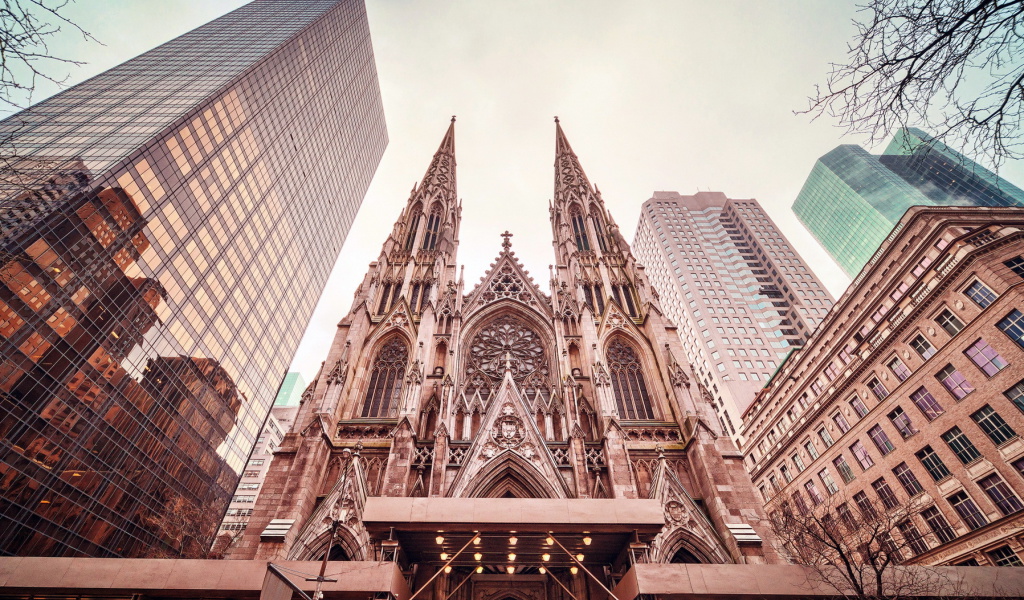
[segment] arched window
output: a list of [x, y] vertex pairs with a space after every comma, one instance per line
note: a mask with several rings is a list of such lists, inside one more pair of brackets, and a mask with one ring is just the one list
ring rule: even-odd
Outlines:
[[620, 417], [624, 419], [634, 420], [652, 420], [654, 417], [640, 362], [635, 351], [628, 344], [617, 338], [608, 347], [607, 356], [613, 389]]
[[399, 337], [395, 337], [383, 345], [379, 351], [372, 367], [361, 417], [382, 418], [393, 417], [397, 411], [403, 378], [408, 358], [408, 349]]
[[599, 215], [593, 214], [591, 217], [596, 237], [597, 237], [599, 247], [602, 252], [608, 252], [608, 247], [603, 224]]
[[404, 246], [405, 252], [411, 252], [414, 246], [415, 240], [417, 233], [418, 227], [421, 217], [422, 208], [420, 204], [418, 204], [413, 208], [406, 239]]
[[570, 215], [575, 239], [576, 246], [579, 251], [589, 251], [590, 247], [589, 240], [587, 236], [584, 218], [579, 208], [575, 205], [571, 211]]
[[440, 205], [435, 203], [427, 220], [426, 230], [423, 241], [422, 249], [427, 250], [434, 250], [438, 240], [442, 217]]

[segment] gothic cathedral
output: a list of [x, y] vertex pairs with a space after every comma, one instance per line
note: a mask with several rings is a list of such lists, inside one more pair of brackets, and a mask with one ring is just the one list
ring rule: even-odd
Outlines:
[[556, 121], [555, 189], [550, 211], [555, 260], [546, 294], [517, 260], [507, 231], [496, 259], [479, 284], [468, 290], [456, 265], [462, 206], [456, 194], [454, 117], [421, 183], [414, 188], [376, 262], [371, 263], [318, 375], [305, 392], [294, 426], [277, 452], [247, 529], [232, 551], [232, 559], [398, 561], [415, 596], [441, 600], [605, 598], [634, 563], [778, 563], [771, 531], [736, 447], [721, 431], [703, 387], [691, 377], [676, 327], [662, 313], [657, 296]]

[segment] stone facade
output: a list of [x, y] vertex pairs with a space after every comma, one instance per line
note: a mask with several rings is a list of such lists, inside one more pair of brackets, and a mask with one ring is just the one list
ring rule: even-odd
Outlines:
[[803, 349], [792, 356], [763, 390], [745, 415], [742, 445], [750, 474], [772, 511], [786, 502], [816, 505], [815, 492], [827, 508], [857, 507], [857, 496], [881, 505], [915, 506], [905, 532], [921, 534], [920, 543], [908, 544], [905, 561], [920, 564], [1022, 564], [1024, 553], [1024, 443], [1017, 434], [1024, 431], [1024, 227], [1024, 210], [1013, 208], [914, 207], [903, 218]]
[[[454, 118], [421, 184], [414, 188], [377, 260], [371, 264], [318, 375], [305, 391], [296, 422], [278, 450], [244, 535], [231, 553], [237, 559], [354, 560], [396, 559], [420, 595], [443, 598], [461, 581], [473, 580], [456, 597], [487, 598], [508, 591], [513, 574], [522, 599], [597, 593], [616, 584], [633, 562], [778, 563], [763, 511], [734, 444], [720, 430], [717, 419], [693, 378], [675, 327], [663, 314], [658, 297], [557, 125], [555, 195], [550, 209], [555, 255], [546, 294], [517, 260], [507, 231], [496, 259], [478, 284], [469, 290], [455, 264], [462, 206], [456, 195]], [[635, 522], [654, 505], [654, 519]]]

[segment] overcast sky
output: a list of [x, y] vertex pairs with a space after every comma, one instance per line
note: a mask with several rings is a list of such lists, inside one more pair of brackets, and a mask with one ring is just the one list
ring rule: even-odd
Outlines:
[[[368, 11], [390, 142], [292, 367], [310, 380], [326, 354], [337, 322], [349, 311], [354, 290], [437, 147], [452, 115], [457, 115], [456, 136], [459, 194], [464, 203], [459, 260], [465, 267], [467, 291], [478, 281], [500, 249], [500, 231], [511, 230], [514, 249], [536, 280], [546, 287], [548, 266], [553, 260], [547, 207], [553, 191], [554, 115], [558, 116], [591, 181], [597, 185], [627, 239], [632, 240], [641, 205], [656, 190], [721, 191], [732, 198], [757, 198], [833, 294], [840, 295], [849, 281], [795, 218], [790, 207], [817, 158], [841, 143], [861, 143], [860, 139], [845, 137], [833, 122], [793, 115], [827, 74], [829, 61], [842, 61], [853, 30], [854, 2], [837, 0], [737, 1], [520, 1], [516, 2], [368, 0]], [[105, 45], [88, 44], [73, 36], [63, 37], [53, 49], [89, 64], [71, 71], [69, 83], [76, 83], [246, 3], [240, 0], [79, 0], [69, 14]], [[1019, 185], [1024, 182], [1024, 164], [1005, 165], [1002, 174]]]

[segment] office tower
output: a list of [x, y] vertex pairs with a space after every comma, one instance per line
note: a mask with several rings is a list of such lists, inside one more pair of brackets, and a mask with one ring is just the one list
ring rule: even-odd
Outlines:
[[1024, 213], [1024, 209], [999, 207], [914, 207], [898, 223], [898, 230], [884, 244], [801, 351], [787, 361], [747, 412], [744, 447], [748, 468], [771, 512], [784, 506], [831, 511], [842, 519], [845, 511], [900, 511], [895, 543], [902, 562], [931, 565], [1023, 565], [1024, 551], [1018, 531], [1024, 516], [1024, 444], [1018, 434], [1024, 430]]
[[307, 385], [301, 374], [297, 372], [288, 372], [283, 381], [274, 402], [274, 406], [294, 406], [298, 404], [301, 395]]
[[801, 346], [832, 306], [832, 297], [755, 199], [733, 200], [718, 192], [701, 192], [689, 197], [674, 192], [657, 192], [643, 205], [633, 247], [659, 294], [666, 314], [678, 327], [689, 363], [711, 395], [723, 431], [733, 436], [738, 435], [743, 412], [761, 387], [793, 348]]
[[921, 205], [972, 206], [1024, 206], [1024, 191], [915, 128], [906, 128], [898, 131], [882, 156], [872, 155], [857, 145], [842, 145], [823, 156], [817, 161], [793, 205], [795, 214], [824, 248], [848, 275], [855, 277], [909, 207]]
[[505, 231], [496, 259], [476, 286], [468, 289], [456, 265], [462, 208], [457, 196], [453, 121], [420, 185], [416, 186], [356, 294], [351, 311], [342, 318], [325, 362], [304, 396], [294, 425], [278, 449], [247, 527], [229, 557], [241, 560], [399, 560], [422, 597], [442, 600], [457, 591], [459, 600], [504, 597], [510, 587], [525, 598], [569, 599], [601, 585], [611, 588], [637, 563], [777, 563], [780, 559], [735, 445], [721, 434], [700, 383], [692, 381], [675, 327], [663, 315], [652, 288], [596, 189], [591, 185], [560, 126], [556, 126], [555, 191], [550, 213], [555, 259], [546, 294], [515, 257], [513, 235]]
[[258, 0], [0, 122], [5, 162], [0, 217], [3, 221], [0, 299], [0, 520], [0, 554], [136, 556], [162, 544], [156, 521], [170, 500], [225, 509], [387, 141], [364, 5], [356, 0]]

